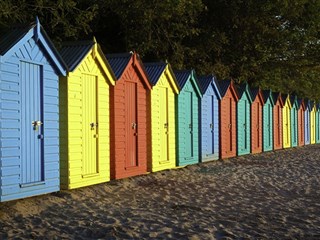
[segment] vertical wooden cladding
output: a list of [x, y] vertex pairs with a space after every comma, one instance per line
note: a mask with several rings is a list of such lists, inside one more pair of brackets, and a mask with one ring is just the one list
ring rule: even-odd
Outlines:
[[316, 104], [314, 102], [310, 102], [310, 110], [311, 108], [310, 113], [310, 142], [311, 144], [315, 144], [316, 142], [316, 137], [315, 139], [316, 131], [315, 121], [316, 119]]
[[251, 143], [251, 115], [250, 111], [252, 100], [250, 90], [248, 84], [243, 84], [237, 87], [237, 89], [239, 100], [237, 103], [237, 155], [241, 155], [248, 154], [250, 153]]
[[282, 95], [283, 102], [282, 115], [282, 119], [283, 119], [282, 123], [283, 141], [283, 148], [287, 148], [291, 147], [291, 106], [289, 95]]
[[182, 166], [190, 164], [194, 164], [199, 162], [199, 106], [201, 94], [196, 78], [195, 73], [192, 69], [191, 71], [175, 71], [175, 76], [176, 76], [180, 91], [176, 98], [176, 107], [177, 129], [177, 165]]
[[145, 67], [150, 81], [153, 86], [151, 92], [151, 126], [152, 158], [148, 163], [149, 170], [153, 172], [173, 168], [176, 166], [176, 127], [175, 104], [175, 98], [179, 91], [175, 76], [169, 64], [165, 63], [145, 63]]
[[298, 114], [297, 112], [298, 118], [298, 146], [303, 146], [305, 142], [305, 137], [304, 133], [305, 129], [305, 123], [304, 119], [305, 109], [305, 105], [303, 99], [299, 99], [298, 102]]
[[150, 108], [150, 93], [151, 87], [143, 66], [136, 52], [127, 54], [113, 54], [107, 55], [110, 64], [115, 73], [117, 79], [115, 87], [111, 90], [111, 178], [116, 179], [124, 178], [147, 173], [147, 162], [150, 146]]
[[310, 143], [310, 132], [311, 134], [310, 129], [310, 104], [308, 99], [307, 101], [306, 99], [305, 104], [304, 120], [305, 126], [304, 132], [305, 136], [305, 145], [311, 144]]
[[274, 100], [273, 115], [273, 125], [274, 135], [273, 133], [274, 139], [274, 150], [281, 149], [282, 149], [283, 145], [282, 136], [282, 112], [283, 102], [280, 93], [273, 93]]
[[95, 39], [92, 41], [82, 41], [65, 44], [61, 50], [61, 53], [69, 68], [68, 76], [60, 79], [60, 109], [61, 113], [60, 126], [61, 135], [60, 140], [61, 147], [60, 152], [60, 173], [61, 187], [65, 189], [71, 189], [105, 182], [110, 180], [110, 100], [110, 86], [114, 84], [115, 80], [112, 71]]
[[254, 153], [258, 153], [262, 152], [263, 143], [263, 139], [262, 135], [263, 131], [263, 109], [264, 101], [262, 93], [260, 89], [252, 89], [252, 94], [251, 115], [251, 152]]
[[273, 150], [273, 135], [274, 137], [273, 128], [273, 109], [274, 103], [273, 96], [271, 90], [264, 90], [263, 93], [264, 98], [263, 115], [263, 151], [269, 151]]
[[207, 161], [214, 160], [219, 158], [219, 101], [221, 97], [218, 85], [214, 76], [207, 76], [205, 77], [199, 77], [198, 80], [199, 84], [202, 94], [200, 114], [201, 120], [201, 139], [200, 156], [202, 162]]
[[315, 123], [316, 137], [315, 135], [316, 139], [316, 143], [320, 143], [320, 106], [319, 102], [316, 106], [316, 110], [315, 114], [316, 116]]
[[236, 106], [238, 98], [233, 82], [229, 80], [225, 80], [223, 81], [219, 81], [219, 85], [221, 92], [221, 99], [219, 108], [220, 124], [220, 130], [219, 128], [220, 136], [220, 157], [222, 159], [236, 156], [237, 151], [236, 136]]
[[59, 120], [58, 87], [59, 75], [65, 75], [66, 67], [38, 21], [25, 28], [19, 28], [3, 34], [4, 39], [8, 40], [4, 43], [0, 41], [0, 56], [1, 60], [0, 67], [0, 91], [1, 103], [0, 107], [1, 117], [0, 140], [0, 201], [5, 201], [58, 191], [60, 189], [59, 182]]
[[296, 96], [292, 95], [291, 97], [290, 95], [291, 108], [290, 115], [291, 133], [291, 147], [295, 147], [298, 146], [298, 127], [299, 129], [298, 122], [298, 112], [299, 108], [298, 104], [298, 100]]

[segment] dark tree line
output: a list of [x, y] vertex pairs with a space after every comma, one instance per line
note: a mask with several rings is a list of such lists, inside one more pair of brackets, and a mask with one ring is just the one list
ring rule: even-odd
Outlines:
[[135, 50], [139, 53], [144, 61], [151, 61], [168, 60], [175, 69], [194, 68], [199, 75], [214, 73], [220, 79], [231, 78], [238, 82], [248, 81], [251, 85], [258, 86], [288, 93], [295, 93], [302, 97], [320, 100], [320, 0], [214, 0], [90, 0], [1, 0], [0, 5], [0, 27], [9, 27], [15, 23], [24, 23], [33, 21], [36, 14], [48, 33], [58, 46], [62, 41], [86, 39], [91, 38], [94, 34], [106, 53], [121, 52]]

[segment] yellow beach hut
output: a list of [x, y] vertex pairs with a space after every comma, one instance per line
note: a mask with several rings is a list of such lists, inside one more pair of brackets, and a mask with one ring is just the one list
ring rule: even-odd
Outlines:
[[67, 77], [60, 77], [60, 147], [60, 180], [62, 189], [71, 189], [105, 182], [110, 180], [110, 138], [109, 92], [111, 86], [115, 84], [115, 77], [98, 43], [94, 39], [91, 41], [85, 41], [66, 43], [60, 51], [61, 55], [68, 67]]
[[148, 163], [149, 171], [153, 172], [176, 167], [176, 145], [175, 102], [175, 97], [179, 92], [175, 76], [169, 64], [167, 63], [145, 63], [144, 65], [152, 86], [151, 95], [151, 126], [152, 134], [151, 138], [152, 154], [152, 161]]
[[315, 122], [316, 118], [316, 106], [315, 102], [311, 101], [310, 102], [310, 110], [311, 108], [310, 113], [310, 144], [315, 144], [316, 142], [316, 124], [315, 126], [316, 120]]
[[291, 109], [291, 103], [290, 98], [288, 94], [283, 94], [282, 96], [283, 104], [282, 113], [283, 139], [283, 148], [287, 148], [291, 147], [291, 115], [290, 117]]

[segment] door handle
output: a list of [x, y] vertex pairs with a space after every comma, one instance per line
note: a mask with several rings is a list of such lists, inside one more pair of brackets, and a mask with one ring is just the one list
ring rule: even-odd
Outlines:
[[39, 127], [44, 124], [42, 122], [38, 120], [39, 121], [32, 121], [33, 130], [36, 130], [34, 131], [38, 130], [38, 126]]
[[132, 123], [132, 129], [136, 129], [137, 127], [137, 123]]
[[192, 128], [192, 124], [190, 122], [189, 127], [191, 130]]
[[164, 128], [168, 128], [168, 123], [164, 123]]

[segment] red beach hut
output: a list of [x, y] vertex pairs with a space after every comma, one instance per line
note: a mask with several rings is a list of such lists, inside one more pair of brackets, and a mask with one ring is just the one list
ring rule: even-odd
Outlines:
[[298, 99], [298, 146], [303, 146], [305, 142], [304, 130], [305, 126], [304, 118], [305, 110], [305, 105], [303, 99]]
[[252, 89], [251, 90], [252, 99], [251, 110], [251, 153], [258, 153], [262, 152], [262, 145], [263, 147], [262, 140], [262, 132], [263, 124], [262, 113], [264, 102], [262, 91], [261, 92], [260, 88], [254, 88]]
[[281, 93], [277, 92], [275, 92], [273, 93], [274, 101], [274, 106], [273, 110], [274, 116], [273, 122], [274, 136], [274, 150], [281, 149], [283, 148], [282, 133], [282, 117], [283, 99], [282, 101]]
[[116, 77], [116, 83], [115, 87], [111, 89], [110, 100], [110, 110], [111, 138], [110, 151], [111, 159], [110, 166], [112, 179], [118, 179], [143, 174], [147, 172], [147, 162], [150, 152], [150, 134], [151, 128], [150, 124], [151, 120], [150, 109], [150, 94], [151, 86], [141, 61], [137, 53], [126, 53], [122, 54], [114, 54], [106, 55], [110, 65], [113, 70]]
[[236, 156], [237, 149], [236, 140], [236, 104], [238, 100], [238, 97], [233, 81], [231, 80], [218, 81], [220, 89], [221, 97], [219, 108], [220, 123], [220, 158], [227, 158]]

